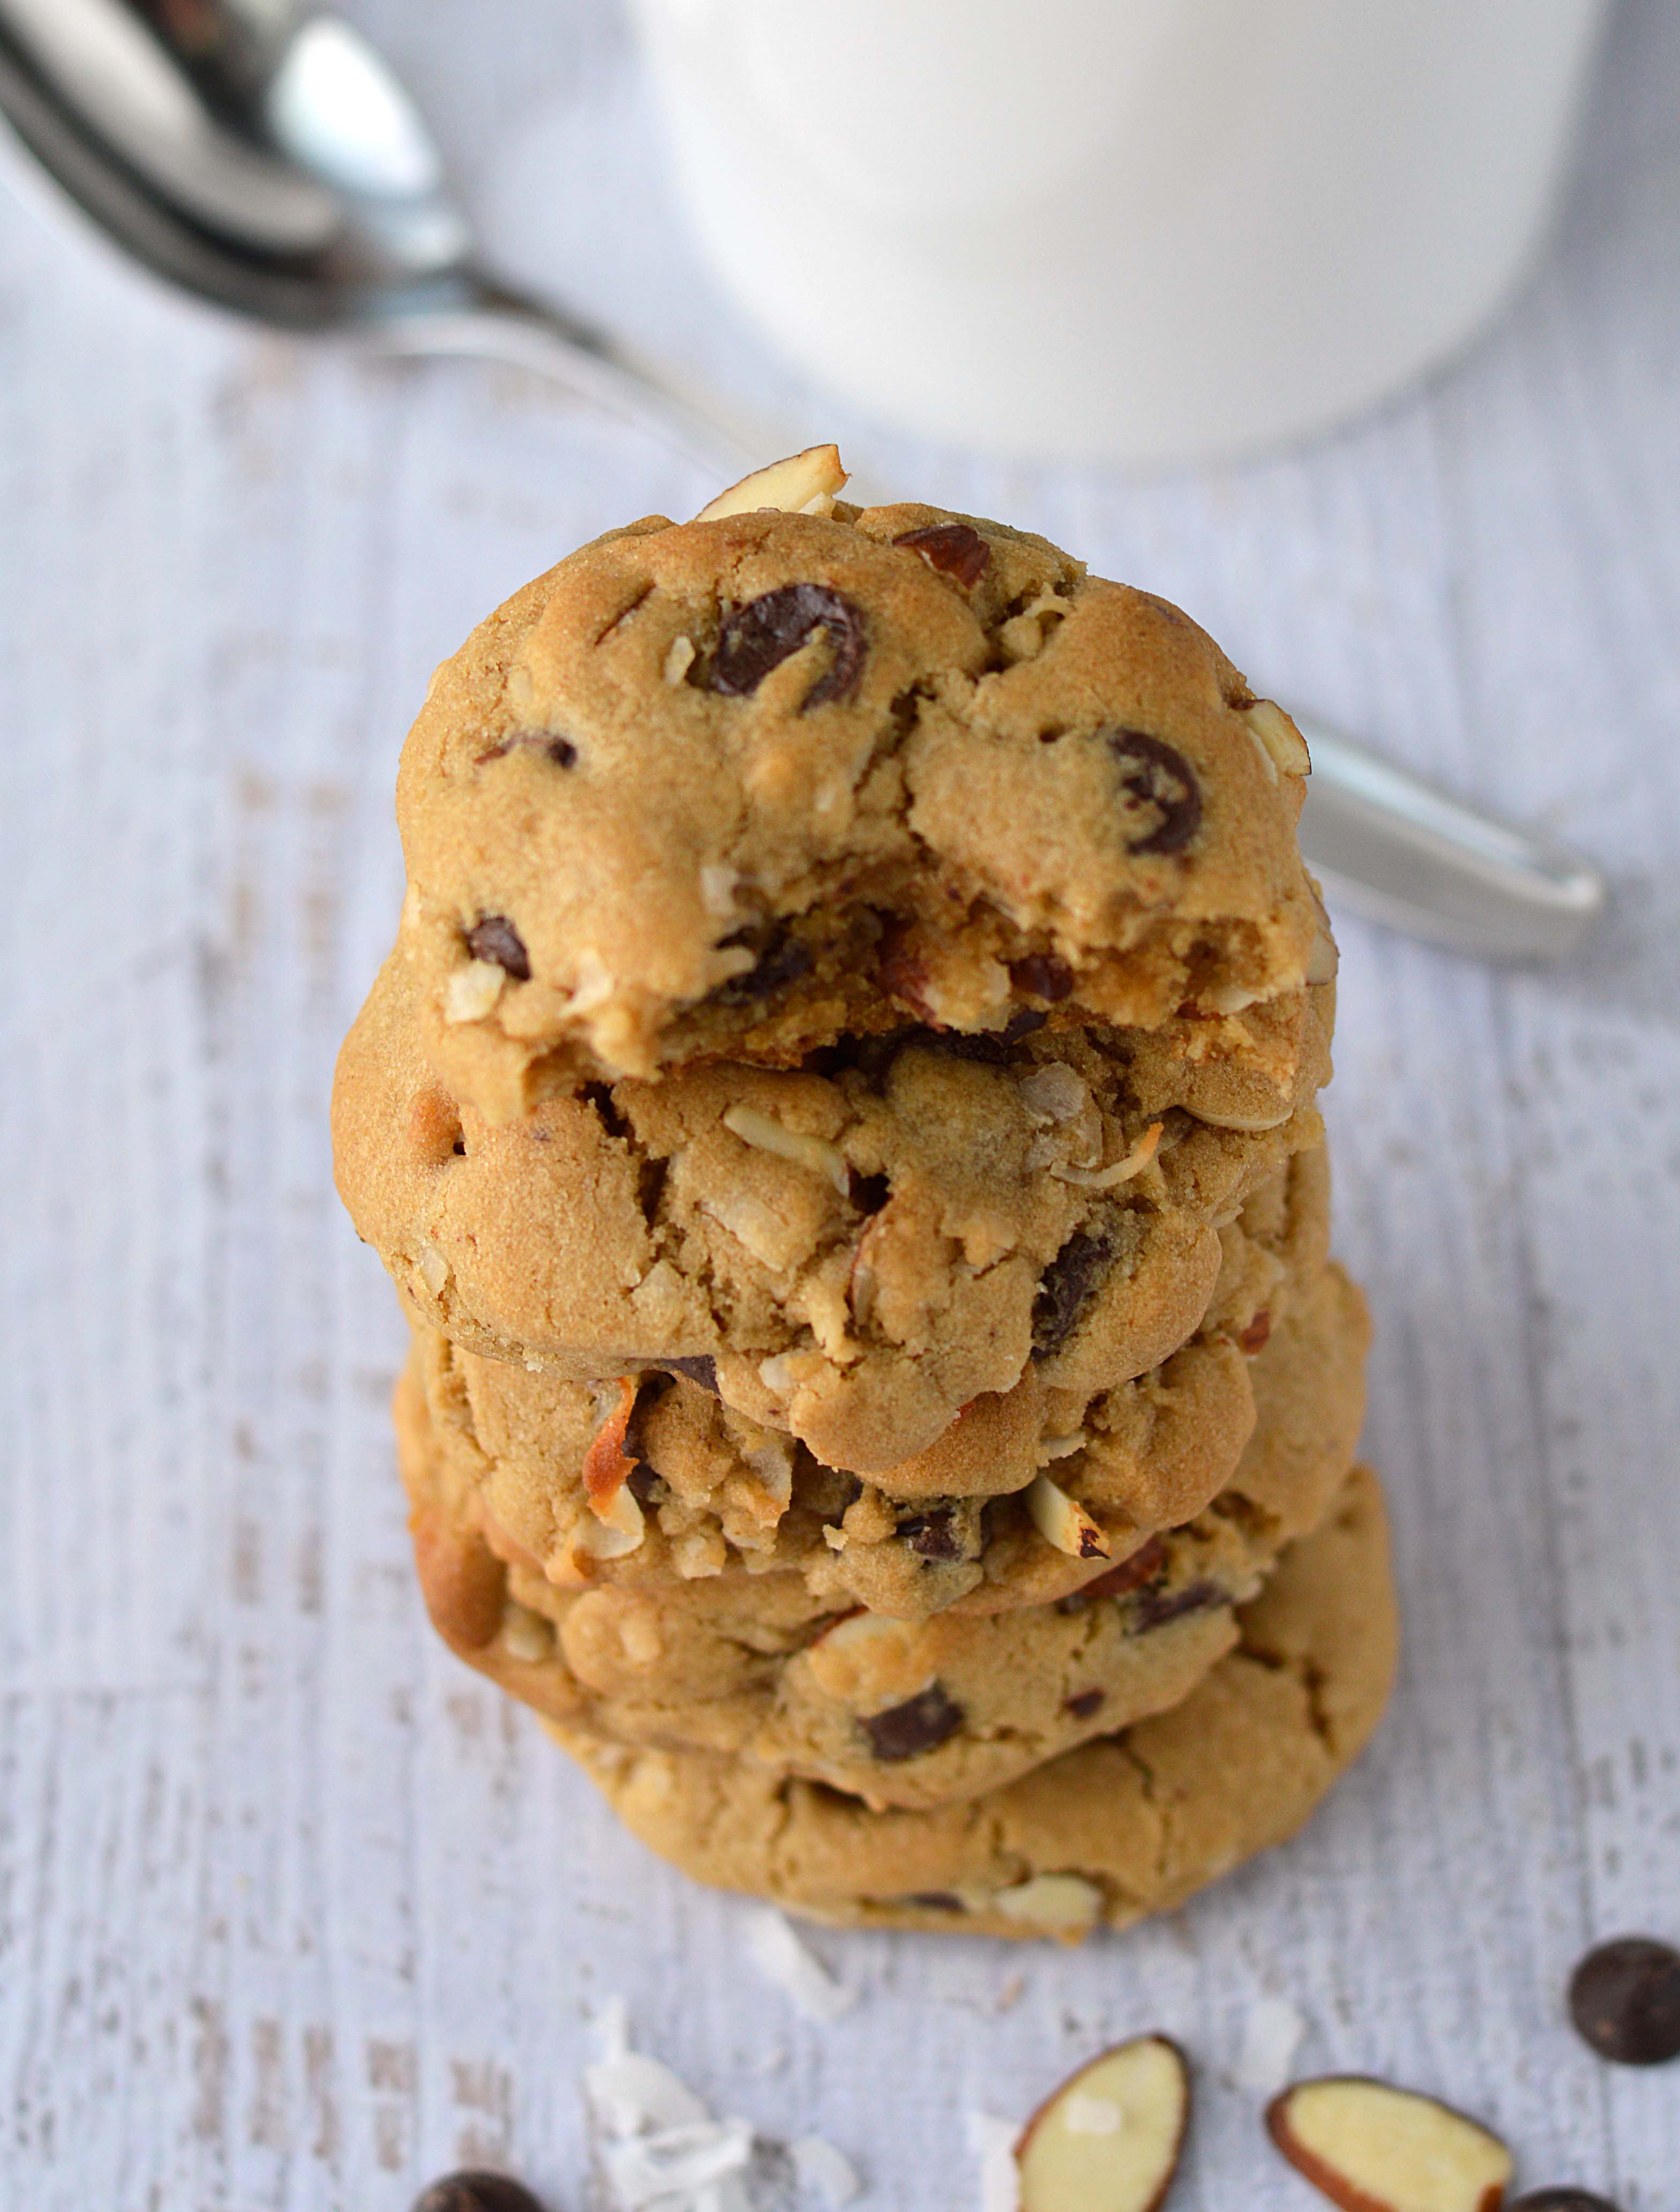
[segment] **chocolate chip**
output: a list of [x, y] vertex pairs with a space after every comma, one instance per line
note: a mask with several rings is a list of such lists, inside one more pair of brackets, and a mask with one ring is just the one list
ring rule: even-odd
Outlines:
[[1269, 1340], [1272, 1327], [1271, 1316], [1269, 1310], [1263, 1309], [1257, 1312], [1250, 1322], [1239, 1334], [1236, 1340], [1239, 1347], [1245, 1354], [1252, 1357], [1263, 1350]]
[[900, 1762], [932, 1751], [961, 1728], [965, 1718], [963, 1709], [954, 1702], [937, 1681], [918, 1695], [901, 1704], [861, 1719], [875, 1758], [881, 1762]]
[[524, 2185], [507, 2176], [481, 2171], [462, 2171], [446, 2177], [432, 2184], [415, 2202], [412, 2212], [544, 2212], [542, 2204]]
[[1052, 954], [1034, 954], [1010, 963], [1008, 969], [1012, 986], [1019, 991], [1055, 1004], [1069, 997], [1074, 988], [1074, 974], [1066, 963]]
[[1122, 1596], [1157, 1576], [1166, 1559], [1165, 1546], [1160, 1538], [1152, 1537], [1126, 1559], [1058, 1601], [1058, 1609], [1064, 1612], [1079, 1611], [1093, 1602]]
[[1106, 1237], [1080, 1230], [1066, 1241], [1041, 1276], [1032, 1316], [1033, 1357], [1046, 1358], [1060, 1349], [1072, 1334], [1079, 1316], [1111, 1262], [1113, 1246]]
[[896, 1532], [911, 1550], [925, 1559], [937, 1560], [961, 1560], [965, 1555], [961, 1536], [956, 1528], [955, 1509], [947, 1505], [911, 1516], [896, 1523]]
[[902, 1901], [906, 1904], [926, 1909], [947, 1911], [960, 1911], [966, 1909], [961, 1899], [952, 1893], [934, 1891], [912, 1893]]
[[652, 1508], [664, 1502], [664, 1484], [656, 1469], [646, 1460], [638, 1460], [626, 1480], [628, 1489], [642, 1505]]
[[564, 738], [555, 738], [549, 741], [545, 748], [548, 757], [552, 763], [561, 769], [568, 769], [575, 764], [579, 753], [574, 744]]
[[516, 927], [504, 916], [494, 915], [483, 917], [466, 933], [465, 943], [473, 958], [497, 964], [517, 981], [529, 980], [531, 972], [526, 948]]
[[[810, 951], [785, 931], [776, 931], [761, 945], [755, 965], [743, 974], [728, 979], [711, 994], [715, 1001], [734, 1006], [765, 999], [808, 974], [813, 964]], [[723, 940], [727, 946], [751, 943], [749, 933], [742, 931]]]
[[1134, 1606], [1134, 1626], [1137, 1632], [1145, 1632], [1174, 1620], [1230, 1602], [1229, 1593], [1215, 1583], [1197, 1580], [1174, 1592], [1142, 1588]]
[[1602, 2057], [1621, 2063], [1642, 2066], [1665, 2063], [1680, 2055], [1680, 1952], [1653, 1938], [1633, 1936], [1612, 1940], [1593, 1949], [1576, 1966], [1568, 1987], [1568, 2008], [1574, 2025], [1585, 2041]]
[[1170, 854], [1183, 851], [1194, 837], [1201, 823], [1203, 804], [1199, 783], [1189, 764], [1177, 750], [1142, 732], [1123, 728], [1106, 732], [1110, 750], [1119, 763], [1121, 787], [1139, 805], [1154, 808], [1160, 818], [1155, 827], [1128, 841], [1126, 849], [1133, 854]]
[[867, 652], [867, 632], [862, 612], [840, 593], [822, 586], [800, 582], [775, 588], [733, 610], [724, 620], [707, 678], [708, 688], [729, 696], [749, 696], [771, 672], [798, 650], [819, 628], [827, 633], [831, 649], [831, 664], [803, 699], [799, 711], [852, 696], [858, 686]]
[[935, 571], [950, 576], [967, 588], [971, 588], [985, 573], [990, 561], [990, 547], [981, 534], [965, 523], [951, 522], [914, 528], [893, 538], [893, 545], [917, 552]]
[[693, 1382], [714, 1395], [719, 1395], [715, 1358], [709, 1355], [669, 1357], [658, 1363], [664, 1370]]
[[1602, 2197], [1578, 2187], [1566, 2185], [1545, 2187], [1527, 2192], [1514, 2200], [1507, 2200], [1504, 2212], [1618, 2212], [1618, 2208]]
[[1099, 1687], [1089, 1689], [1070, 1697], [1064, 1700], [1065, 1710], [1075, 1718], [1082, 1720], [1090, 1717], [1098, 1711], [1105, 1700], [1106, 1692]]

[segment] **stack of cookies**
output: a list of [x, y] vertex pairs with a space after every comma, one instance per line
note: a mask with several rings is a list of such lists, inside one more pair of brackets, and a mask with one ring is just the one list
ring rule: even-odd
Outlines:
[[1367, 1328], [1359, 1293], [1328, 1258], [1328, 1176], [1316, 1091], [1328, 1077], [1335, 949], [1295, 840], [1307, 758], [1297, 732], [1176, 608], [1096, 577], [1040, 537], [919, 506], [849, 507], [832, 447], [764, 470], [685, 526], [649, 518], [587, 546], [514, 597], [438, 673], [402, 759], [398, 805], [410, 880], [397, 945], [343, 1051], [334, 1109], [340, 1189], [399, 1286], [415, 1334], [396, 1408], [421, 1581], [435, 1625], [458, 1654], [537, 1710], [638, 1835], [691, 1874], [833, 1922], [1070, 1936], [1163, 1907], [1294, 1828], [1370, 1734], [1388, 1690], [1395, 1641], [1380, 1494], [1355, 1459]]

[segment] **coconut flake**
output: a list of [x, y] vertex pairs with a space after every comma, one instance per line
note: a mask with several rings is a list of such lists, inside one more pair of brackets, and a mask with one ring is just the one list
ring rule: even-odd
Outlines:
[[1071, 1067], [1061, 1061], [1051, 1061], [1036, 1067], [1017, 1085], [1017, 1095], [1025, 1109], [1037, 1120], [1058, 1125], [1071, 1121], [1082, 1112], [1089, 1097], [1087, 1085]]
[[789, 2147], [797, 2177], [802, 2187], [817, 2190], [829, 2205], [839, 2208], [851, 2203], [861, 2191], [861, 2181], [851, 2161], [836, 2148], [823, 2138], [814, 2135], [797, 2138]]
[[496, 963], [474, 959], [451, 972], [446, 988], [445, 1020], [452, 1026], [480, 1021], [491, 1013], [507, 981], [507, 972]]
[[596, 2131], [600, 2163], [617, 2212], [751, 2212], [751, 2199], [744, 2183], [755, 2149], [753, 2130], [743, 2118], [713, 2119], [703, 2101], [664, 2063], [629, 2048], [627, 2016], [621, 2000], [613, 2000], [602, 2014], [603, 2057], [585, 2069], [584, 2085]]
[[980, 2212], [1020, 2212], [1019, 2171], [1014, 2150], [1020, 2130], [1017, 2124], [983, 2111], [974, 2110], [967, 2114], [967, 2136], [970, 2149], [979, 2160], [980, 2172]]
[[1242, 2042], [1234, 2072], [1238, 2085], [1262, 2100], [1273, 2098], [1289, 2081], [1299, 2047], [1307, 2032], [1307, 2023], [1297, 2008], [1282, 1996], [1260, 1996], [1251, 2005], [1245, 2024]]
[[771, 1905], [750, 1912], [746, 1929], [746, 1949], [754, 1964], [766, 1978], [779, 1986], [806, 2018], [825, 2022], [837, 2021], [854, 2007], [860, 1993], [856, 1987], [840, 1981], [804, 1944], [783, 1914]]

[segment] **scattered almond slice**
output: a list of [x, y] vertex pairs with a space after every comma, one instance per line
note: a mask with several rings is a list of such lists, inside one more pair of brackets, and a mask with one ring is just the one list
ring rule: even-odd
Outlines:
[[1073, 1558], [1108, 1557], [1111, 1548], [1108, 1538], [1090, 1515], [1045, 1474], [1040, 1472], [1024, 1492], [1027, 1507], [1038, 1530], [1054, 1548]]
[[694, 519], [702, 521], [761, 510], [827, 513], [827, 505], [844, 487], [848, 478], [834, 444], [816, 446], [755, 471], [714, 497]]
[[747, 1145], [802, 1165], [828, 1180], [843, 1199], [849, 1194], [850, 1178], [845, 1157], [836, 1146], [820, 1139], [790, 1131], [771, 1116], [743, 1103], [729, 1107], [720, 1117], [724, 1126]]
[[1189, 2118], [1191, 2088], [1188, 2068], [1179, 2046], [1158, 2034], [1132, 2039], [1102, 2053], [1064, 2082], [1029, 2120], [1016, 2147], [1022, 2212], [1156, 2212], [1177, 2170]]
[[1428, 2096], [1363, 2076], [1333, 2076], [1295, 2084], [1274, 2100], [1266, 2111], [1267, 2130], [1282, 2154], [1343, 2212], [1499, 2212], [1512, 2169], [1512, 2157], [1503, 2143], [1479, 2124]]

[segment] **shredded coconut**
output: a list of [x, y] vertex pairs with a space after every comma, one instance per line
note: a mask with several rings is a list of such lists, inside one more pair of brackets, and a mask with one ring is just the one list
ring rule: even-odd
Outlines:
[[807, 2136], [796, 2139], [789, 2147], [798, 2179], [803, 2187], [816, 2189], [830, 2206], [840, 2207], [851, 2203], [860, 2192], [861, 2184], [855, 2168], [841, 2152], [821, 2136]]
[[474, 959], [450, 973], [446, 989], [445, 1021], [452, 1025], [473, 1023], [486, 1018], [494, 1008], [507, 981], [506, 972], [496, 963]]
[[828, 2022], [837, 2020], [852, 2008], [860, 1995], [856, 1987], [838, 1980], [802, 1941], [783, 1914], [771, 1905], [750, 1912], [746, 1930], [746, 1952], [762, 1974], [783, 1990], [801, 2013], [816, 2021]]
[[1285, 2087], [1308, 2023], [1295, 2005], [1281, 1996], [1260, 1996], [1249, 2008], [1235, 2071], [1237, 2084], [1258, 2097], [1269, 2100]]
[[1014, 2123], [983, 2111], [971, 2111], [967, 2116], [967, 2134], [970, 2148], [980, 2162], [980, 2212], [1019, 2212], [1020, 2196], [1019, 2171], [1014, 2150], [1019, 2130]]
[[[612, 2212], [755, 2212], [751, 2174], [759, 2142], [749, 2122], [736, 2116], [716, 2120], [701, 2098], [666, 2064], [631, 2047], [624, 2001], [613, 1998], [603, 2007], [598, 2019], [603, 2057], [584, 2069], [584, 2086], [597, 2154]], [[842, 2207], [860, 2194], [860, 2180], [850, 2160], [826, 2139], [809, 2135], [785, 2144], [766, 2142], [764, 2148], [785, 2154], [803, 2191], [815, 2191], [831, 2206]], [[807, 1953], [806, 1964], [837, 1988]]]
[[696, 649], [692, 640], [685, 635], [678, 635], [672, 641], [667, 651], [663, 669], [664, 680], [667, 684], [675, 686], [682, 684], [696, 657]]

